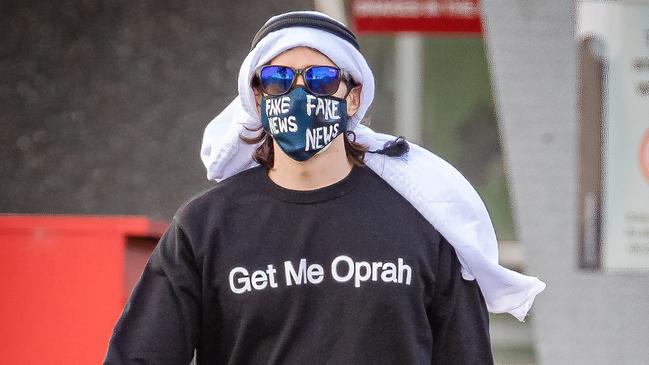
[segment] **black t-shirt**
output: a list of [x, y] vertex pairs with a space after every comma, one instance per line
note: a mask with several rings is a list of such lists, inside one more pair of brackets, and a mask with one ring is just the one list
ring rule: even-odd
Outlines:
[[477, 281], [462, 280], [459, 261], [453, 248], [413, 206], [370, 168], [355, 166], [345, 178], [329, 186], [309, 191], [290, 190], [273, 183], [262, 165], [235, 174], [188, 201], [175, 214], [171, 224], [155, 248], [114, 329], [104, 364], [189, 364], [196, 348], [199, 365], [292, 364], [493, 364], [490, 342], [488, 312]]

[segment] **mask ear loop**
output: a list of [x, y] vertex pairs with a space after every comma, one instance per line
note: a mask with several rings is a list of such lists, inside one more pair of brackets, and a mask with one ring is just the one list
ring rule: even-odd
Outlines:
[[[368, 150], [367, 153], [381, 154], [392, 157], [397, 157], [402, 159], [406, 159], [406, 154], [409, 152], [410, 148], [408, 141], [406, 140], [404, 136], [398, 136], [393, 140], [385, 142], [383, 148], [375, 150]], [[345, 100], [355, 86], [359, 86], [353, 82], [353, 79], [344, 79], [348, 89], [344, 97]], [[352, 131], [348, 131], [349, 134], [353, 133], [354, 137], [354, 142], [356, 139], [356, 134]]]

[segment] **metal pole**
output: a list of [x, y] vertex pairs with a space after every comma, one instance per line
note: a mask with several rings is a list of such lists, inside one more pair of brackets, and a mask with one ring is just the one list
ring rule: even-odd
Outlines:
[[395, 98], [395, 132], [418, 144], [422, 144], [422, 125], [421, 121], [422, 111], [423, 61], [423, 39], [419, 33], [400, 33], [396, 36], [395, 51], [395, 84], [397, 92]]

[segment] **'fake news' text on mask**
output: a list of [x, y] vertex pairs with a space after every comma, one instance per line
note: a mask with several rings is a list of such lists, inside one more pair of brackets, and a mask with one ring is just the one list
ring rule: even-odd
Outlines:
[[345, 99], [329, 96], [316, 96], [310, 93], [304, 86], [298, 85], [288, 94], [272, 97], [261, 96], [261, 119], [264, 130], [271, 135], [286, 154], [293, 159], [299, 161], [305, 161], [326, 148], [341, 133], [346, 131], [348, 123], [347, 116], [347, 108]]

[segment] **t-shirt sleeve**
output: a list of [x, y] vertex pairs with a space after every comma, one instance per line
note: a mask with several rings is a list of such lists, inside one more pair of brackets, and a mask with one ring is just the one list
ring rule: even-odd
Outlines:
[[104, 365], [136, 364], [179, 365], [186, 365], [190, 363], [199, 337], [200, 324], [201, 282], [200, 273], [188, 238], [175, 217], [159, 241], [149, 258], [143, 272], [135, 286], [115, 326], [109, 343]]
[[442, 236], [440, 244], [438, 265], [433, 302], [428, 309], [433, 335], [433, 345], [432, 364], [467, 365], [479, 364], [484, 365], [493, 364], [493, 359], [490, 340], [488, 311], [477, 280], [468, 281], [461, 277], [461, 265], [454, 249], [448, 241]]

